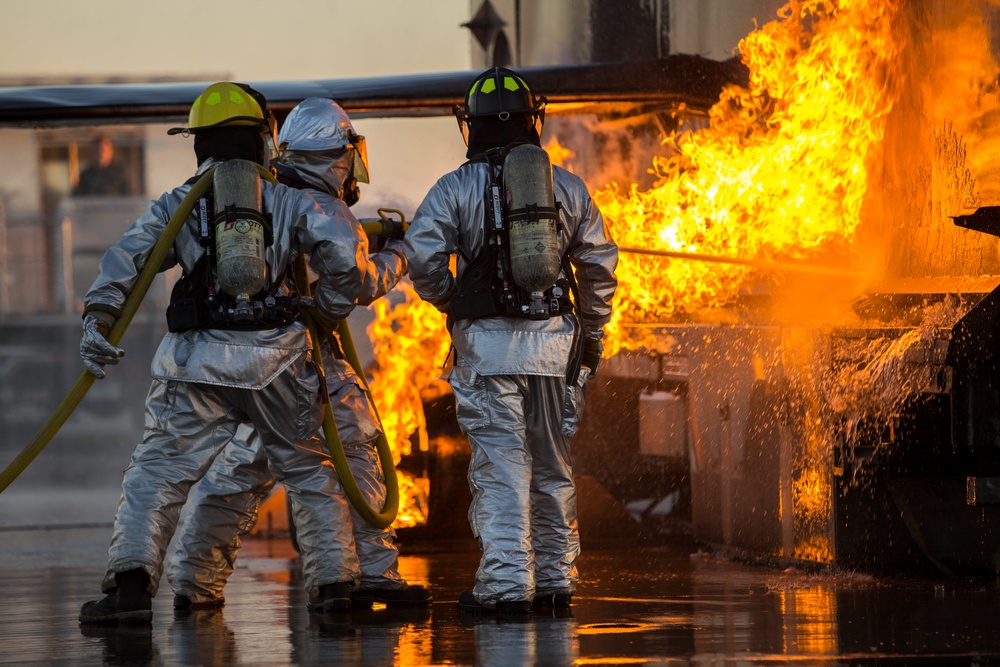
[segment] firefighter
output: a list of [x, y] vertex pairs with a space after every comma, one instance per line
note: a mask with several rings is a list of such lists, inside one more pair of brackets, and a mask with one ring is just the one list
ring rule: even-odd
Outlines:
[[[458, 607], [476, 613], [486, 610], [521, 612], [535, 606], [569, 607], [578, 580], [577, 561], [580, 552], [575, 491], [569, 443], [579, 420], [587, 381], [597, 372], [602, 350], [603, 327], [609, 320], [616, 283], [617, 248], [581, 179], [539, 157], [545, 99], [536, 97], [522, 76], [506, 68], [493, 68], [476, 77], [455, 113], [468, 147], [468, 162], [438, 180], [418, 208], [404, 239], [412, 283], [418, 294], [447, 315], [456, 357], [449, 381], [455, 395], [457, 419], [472, 448], [469, 477], [473, 498], [469, 512], [470, 524], [483, 552], [473, 589], [460, 594]], [[524, 222], [534, 223], [538, 232], [525, 259]], [[549, 195], [519, 205], [526, 189]], [[526, 268], [543, 282], [531, 285], [517, 275]], [[458, 255], [455, 274], [449, 268], [450, 257]]]
[[[348, 502], [317, 433], [323, 414], [317, 370], [311, 359], [309, 335], [281, 279], [301, 252], [306, 253], [318, 279], [313, 306], [322, 317], [336, 321], [351, 313], [366, 278], [357, 258], [368, 256], [367, 240], [340, 216], [324, 213], [307, 193], [263, 180], [259, 175], [242, 183], [257, 190], [261, 212], [226, 207], [214, 234], [270, 227], [257, 255], [243, 257], [249, 270], [266, 263], [265, 287], [255, 294], [234, 296], [222, 290], [223, 259], [230, 270], [250, 243], [224, 246], [195, 212], [189, 213], [161, 270], [176, 262], [183, 270], [166, 313], [169, 331], [162, 340], [151, 364], [152, 385], [146, 400], [146, 430], [125, 472], [103, 587], [106, 597], [83, 604], [81, 623], [150, 623], [152, 618], [151, 599], [157, 592], [166, 550], [191, 486], [200, 479], [243, 421], [251, 423], [263, 440], [270, 470], [284, 483], [298, 519], [309, 610], [319, 612], [347, 609], [360, 574], [352, 536]], [[188, 127], [169, 131], [193, 134], [198, 167], [194, 179], [155, 200], [101, 259], [99, 275], [86, 294], [81, 355], [88, 370], [99, 378], [125, 353], [105, 340], [152, 248], [195, 181], [215, 165], [213, 195], [220, 197], [220, 172], [230, 175], [268, 163], [273, 148], [274, 124], [262, 95], [242, 84], [222, 82], [209, 85], [191, 106]]]
[[[187, 513], [167, 565], [167, 575], [175, 595], [175, 608], [194, 609], [222, 606], [222, 590], [233, 569], [242, 536], [255, 524], [260, 503], [275, 484], [259, 437], [246, 426], [224, 450], [190, 498]], [[281, 160], [276, 165], [279, 182], [309, 191], [322, 208], [360, 230], [360, 224], [345, 207], [359, 200], [358, 182], [369, 183], [365, 138], [356, 133], [345, 111], [331, 99], [307, 98], [291, 110], [279, 133]], [[382, 432], [359, 377], [344, 359], [335, 335], [324, 344], [323, 354], [327, 385], [338, 431], [352, 472], [368, 504], [381, 509], [386, 499], [385, 483], [374, 444]], [[428, 605], [431, 601], [429, 591], [423, 586], [407, 584], [398, 571], [398, 553], [394, 530], [374, 528], [352, 509], [354, 539], [361, 566], [360, 585], [351, 595], [355, 607], [371, 607], [375, 602], [391, 605]], [[401, 224], [381, 236], [381, 251], [372, 254], [358, 303], [366, 306], [385, 294], [404, 276], [408, 268], [401, 249]], [[295, 516], [296, 524], [306, 518]]]

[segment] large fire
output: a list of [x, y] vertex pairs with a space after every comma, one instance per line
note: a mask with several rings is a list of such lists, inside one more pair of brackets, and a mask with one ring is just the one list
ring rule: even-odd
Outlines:
[[[606, 354], [657, 345], [647, 325], [708, 317], [762, 280], [778, 295], [772, 316], [777, 324], [787, 320], [781, 308], [795, 310], [798, 325], [811, 312], [823, 318], [807, 323], [836, 324], [822, 304], [838, 309], [836, 317], [848, 317], [846, 305], [893, 267], [900, 276], [920, 265], [915, 254], [900, 250], [901, 216], [934, 216], [939, 227], [949, 208], [976, 203], [977, 189], [967, 170], [962, 135], [993, 136], [985, 127], [989, 112], [984, 89], [962, 89], [961, 66], [981, 69], [984, 82], [997, 70], [989, 54], [979, 6], [969, 0], [956, 0], [961, 19], [934, 32], [937, 49], [927, 56], [925, 20], [914, 16], [937, 11], [898, 0], [790, 0], [775, 19], [741, 40], [739, 54], [749, 70], [749, 87], [728, 86], [701, 125], [687, 125], [665, 140], [664, 156], [653, 160], [653, 187], [606, 185], [593, 196], [620, 247], [687, 255], [688, 259], [622, 252], [617, 273], [619, 285], [612, 322], [606, 329]], [[379, 370], [373, 384], [391, 442], [408, 448], [411, 435], [420, 430], [420, 391], [439, 380], [449, 344], [443, 317], [406, 289], [406, 301], [392, 310], [381, 304], [372, 334]], [[805, 434], [810, 461], [804, 461], [793, 492], [796, 511], [824, 513], [830, 489], [819, 463], [830, 448], [823, 428]], [[930, 109], [910, 74], [922, 67], [929, 85], [952, 90], [949, 100], [967, 102], [970, 110], [956, 119], [953, 109]], [[814, 351], [791, 335], [783, 362], [808, 381]], [[801, 405], [803, 422], [819, 424], [826, 406], [818, 389]], [[799, 556], [824, 561], [829, 549], [822, 536], [798, 545]], [[917, 142], [914, 116], [935, 126], [930, 142]], [[554, 140], [546, 146], [555, 164], [573, 155]], [[903, 190], [918, 187], [932, 191], [935, 209]], [[950, 174], [926, 176], [916, 164], [946, 164]], [[961, 247], [944, 233], [927, 234], [929, 255], [935, 242]], [[910, 155], [910, 164], [886, 166], [885, 152]], [[905, 112], [909, 120], [888, 124], [896, 106], [913, 106]], [[981, 150], [967, 161], [980, 171], [988, 170]], [[698, 256], [732, 261], [695, 261]]]
[[[843, 1], [793, 0], [780, 11], [781, 20], [770, 22], [740, 41], [740, 55], [750, 72], [750, 88], [728, 87], [710, 113], [708, 126], [667, 139], [674, 152], [654, 163], [659, 180], [648, 192], [611, 186], [594, 195], [620, 246], [688, 252], [735, 258], [810, 260], [820, 255], [842, 254], [859, 227], [872, 161], [883, 137], [886, 119], [898, 94], [897, 58], [902, 47], [895, 23], [901, 2], [889, 0]], [[608, 351], [637, 346], [625, 333], [628, 323], [667, 322], [680, 311], [689, 313], [730, 302], [755, 271], [745, 265], [673, 260], [623, 253], [618, 270], [621, 285], [608, 338]]]
[[[376, 318], [367, 331], [374, 344], [373, 352], [377, 363], [373, 371], [371, 386], [375, 403], [378, 408], [385, 434], [399, 464], [401, 456], [411, 453], [411, 437], [417, 433], [419, 446], [423, 451], [428, 448], [421, 394], [437, 383], [450, 346], [450, 338], [445, 325], [445, 317], [429, 304], [419, 299], [408, 282], [403, 281], [396, 288], [406, 299], [394, 307], [384, 298], [374, 304]], [[397, 471], [400, 487], [400, 507], [394, 527], [406, 527], [424, 523], [427, 519], [427, 480], [414, 477], [403, 471]]]
[[[779, 12], [780, 18], [741, 40], [739, 52], [750, 73], [749, 88], [730, 87], [711, 110], [707, 126], [668, 138], [669, 155], [653, 163], [658, 180], [651, 189], [608, 187], [594, 195], [620, 246], [735, 259], [731, 264], [623, 253], [618, 274], [621, 283], [607, 349], [656, 349], [658, 341], [644, 325], [721, 317], [704, 311], [728, 305], [757, 281], [767, 279], [774, 297], [770, 322], [827, 327], [848, 324], [858, 317], [847, 306], [876, 281], [911, 276], [978, 273], [996, 269], [996, 248], [978, 238], [959, 235], [946, 217], [977, 203], [980, 191], [972, 174], [988, 175], [984, 147], [996, 143], [987, 119], [996, 112], [996, 73], [981, 4], [961, 0], [947, 5], [889, 0], [792, 0]], [[782, 495], [781, 515], [794, 517], [796, 558], [823, 562], [832, 558], [828, 514], [832, 489], [829, 465], [838, 428], [864, 415], [886, 424], [913, 393], [901, 362], [910, 350], [927, 347], [942, 319], [927, 309], [917, 329], [895, 339], [891, 333], [872, 341], [865, 366], [831, 374], [816, 338], [794, 327], [783, 329], [778, 375], [792, 381], [797, 390], [795, 431], [798, 445], [787, 505]], [[811, 270], [835, 260], [844, 271], [838, 280], [817, 281]], [[763, 276], [759, 270], [768, 261], [774, 268]], [[802, 263], [799, 274], [787, 270], [795, 262]]]

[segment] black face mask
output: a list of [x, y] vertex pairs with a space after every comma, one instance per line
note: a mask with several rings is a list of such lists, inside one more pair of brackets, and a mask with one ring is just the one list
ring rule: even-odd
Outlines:
[[216, 128], [194, 132], [194, 147], [199, 166], [210, 157], [218, 160], [241, 159], [250, 161], [262, 165], [266, 164], [267, 154], [260, 128], [251, 126], [224, 126]]
[[471, 158], [493, 148], [499, 148], [515, 143], [529, 143], [540, 147], [540, 138], [535, 128], [530, 114], [511, 114], [508, 119], [504, 121], [496, 117], [474, 118], [469, 120], [469, 139], [466, 157]]
[[349, 208], [359, 201], [360, 195], [360, 190], [356, 179], [353, 175], [348, 177], [344, 183], [342, 199]]

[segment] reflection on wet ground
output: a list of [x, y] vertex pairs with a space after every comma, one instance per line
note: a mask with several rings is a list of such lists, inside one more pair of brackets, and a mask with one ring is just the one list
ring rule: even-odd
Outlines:
[[286, 541], [248, 540], [237, 571], [226, 590], [227, 604], [222, 610], [175, 615], [166, 591], [155, 599], [153, 627], [113, 629], [81, 628], [76, 621], [80, 604], [97, 596], [110, 527], [75, 529], [0, 531], [0, 591], [0, 664], [219, 665], [244, 664], [293, 665], [549, 665], [632, 664], [681, 665], [736, 664], [1000, 664], [1000, 634], [996, 630], [1000, 586], [995, 580], [901, 579], [771, 569], [708, 559], [685, 541], [643, 548], [589, 548], [579, 564], [583, 581], [570, 611], [509, 618], [461, 616], [455, 605], [459, 593], [471, 584], [478, 560], [476, 552], [413, 554], [401, 558], [401, 571], [409, 581], [430, 585], [436, 600], [430, 610], [400, 611], [385, 609], [319, 617], [308, 614], [297, 561]]

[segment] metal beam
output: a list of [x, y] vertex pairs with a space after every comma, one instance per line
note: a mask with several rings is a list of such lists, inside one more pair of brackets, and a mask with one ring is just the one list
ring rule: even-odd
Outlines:
[[[718, 62], [696, 56], [674, 55], [667, 58], [649, 61], [519, 69], [538, 93], [549, 98], [548, 113], [605, 113], [631, 115], [669, 109], [695, 114], [703, 113], [717, 101], [724, 86], [729, 84], [746, 85], [749, 71], [736, 60]], [[0, 126], [49, 127], [64, 125], [163, 122], [184, 122], [192, 101], [210, 82], [119, 84], [22, 87], [0, 89]], [[454, 105], [462, 102], [467, 85], [479, 72], [458, 72], [350, 79], [247, 82], [266, 96], [269, 106], [280, 119], [298, 102], [308, 97], [332, 98], [355, 117], [434, 116], [450, 114]]]

